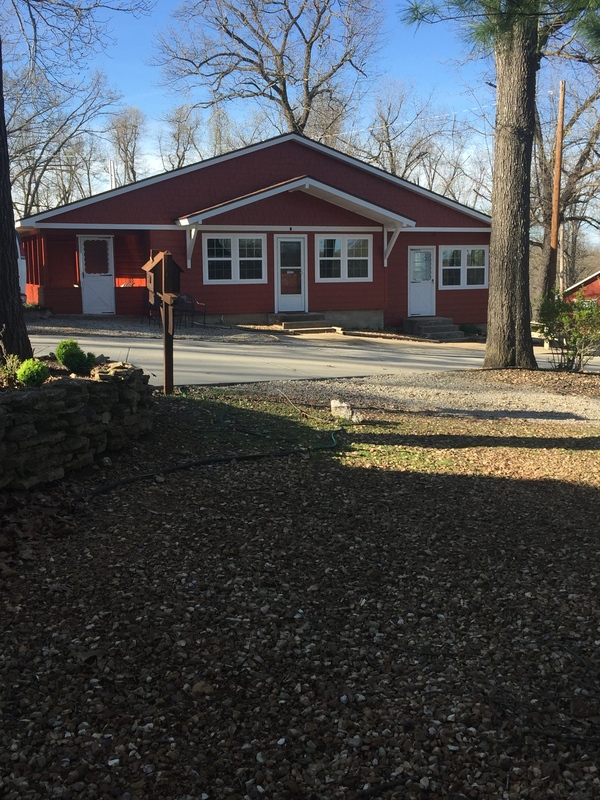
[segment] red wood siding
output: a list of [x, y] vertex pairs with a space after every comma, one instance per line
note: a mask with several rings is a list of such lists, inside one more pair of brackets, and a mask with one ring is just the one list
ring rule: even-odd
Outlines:
[[387, 273], [387, 301], [384, 319], [386, 325], [393, 327], [401, 326], [403, 318], [408, 316], [408, 247], [435, 246], [436, 250], [435, 260], [436, 264], [435, 282], [436, 286], [436, 316], [451, 317], [457, 324], [469, 323], [484, 324], [487, 319], [487, 311], [488, 289], [440, 289], [439, 284], [439, 247], [449, 245], [461, 246], [482, 244], [489, 245], [489, 235], [485, 233], [407, 233], [400, 234], [388, 262]]
[[596, 299], [600, 300], [600, 274], [587, 282], [586, 282], [581, 286], [576, 289], [567, 296], [567, 299], [573, 299], [581, 291], [585, 299]]
[[182, 174], [175, 173], [155, 183], [144, 183], [116, 196], [99, 197], [92, 203], [51, 217], [53, 222], [104, 223], [171, 224], [178, 218], [301, 176], [310, 175], [320, 181], [416, 220], [418, 226], [442, 227], [463, 226], [486, 227], [486, 223], [473, 218], [460, 210], [443, 205], [433, 197], [424, 195], [398, 185], [381, 174], [367, 172], [358, 164], [344, 162], [332, 154], [319, 152], [299, 141], [276, 142], [253, 152], [241, 152], [226, 160], [198, 165], [198, 169]]

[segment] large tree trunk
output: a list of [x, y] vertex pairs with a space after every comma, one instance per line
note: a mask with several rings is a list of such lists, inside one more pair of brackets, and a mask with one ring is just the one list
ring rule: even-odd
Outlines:
[[32, 350], [26, 329], [20, 293], [18, 267], [18, 258], [11, 192], [8, 145], [4, 111], [1, 40], [0, 41], [0, 333], [6, 353], [16, 355], [23, 360], [32, 357]]
[[505, 368], [509, 367], [536, 368], [530, 329], [529, 266], [530, 173], [534, 128], [537, 35], [535, 18], [529, 19], [522, 17], [511, 30], [498, 38], [495, 47], [497, 90], [497, 103], [492, 201], [492, 229], [490, 249], [488, 331], [484, 368]]

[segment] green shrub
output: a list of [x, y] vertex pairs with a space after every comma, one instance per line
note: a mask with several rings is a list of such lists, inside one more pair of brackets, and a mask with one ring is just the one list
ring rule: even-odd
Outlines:
[[542, 299], [538, 316], [544, 338], [550, 342], [554, 368], [563, 371], [581, 371], [600, 346], [600, 308], [594, 301], [586, 300], [580, 291], [572, 302], [568, 302], [559, 296]]
[[42, 362], [37, 359], [32, 358], [26, 360], [21, 364], [16, 373], [17, 379], [26, 386], [31, 387], [39, 387], [46, 381], [50, 374], [48, 367]]
[[75, 340], [70, 339], [59, 342], [56, 349], [56, 359], [71, 372], [83, 375], [89, 375], [91, 368], [96, 364], [96, 356], [90, 352], [86, 354]]

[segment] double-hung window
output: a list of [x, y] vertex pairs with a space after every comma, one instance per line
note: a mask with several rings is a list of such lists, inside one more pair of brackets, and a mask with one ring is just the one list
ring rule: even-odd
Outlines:
[[266, 258], [266, 236], [258, 234], [248, 235], [237, 235], [227, 234], [222, 236], [207, 235], [203, 237], [203, 251], [204, 279], [205, 283], [265, 283], [267, 279]]
[[372, 236], [334, 235], [317, 235], [315, 239], [316, 247], [316, 272], [315, 281], [320, 282], [349, 281], [372, 281]]
[[455, 289], [486, 288], [488, 284], [488, 246], [475, 245], [477, 246], [462, 246], [440, 247], [439, 253], [440, 289]]

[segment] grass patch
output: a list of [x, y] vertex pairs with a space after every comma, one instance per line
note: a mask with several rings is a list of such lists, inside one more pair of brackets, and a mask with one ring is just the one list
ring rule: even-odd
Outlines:
[[[520, 479], [545, 478], [588, 485], [600, 482], [600, 427], [587, 424], [536, 422], [519, 419], [483, 419], [415, 413], [380, 412], [370, 414], [362, 423], [356, 424], [333, 418], [327, 409], [294, 403], [284, 398], [254, 397], [235, 391], [219, 388], [192, 391], [159, 401], [171, 426], [181, 424], [188, 428], [187, 449], [196, 441], [196, 449], [207, 455], [243, 455], [281, 450], [318, 453], [322, 451], [342, 467], [400, 472], [415, 471], [423, 474], [472, 475]], [[332, 433], [337, 444], [333, 449]], [[193, 419], [200, 424], [188, 425]]]

